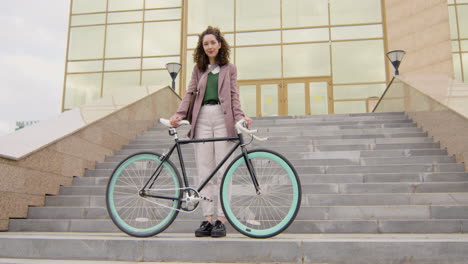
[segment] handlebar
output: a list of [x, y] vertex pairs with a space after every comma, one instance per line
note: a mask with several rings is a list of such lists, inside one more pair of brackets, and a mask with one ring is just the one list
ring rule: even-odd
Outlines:
[[253, 135], [253, 134], [258, 132], [258, 130], [254, 129], [255, 130], [251, 130], [247, 128], [246, 127], [246, 121], [242, 119], [243, 120], [239, 120], [235, 125], [236, 129], [237, 129], [238, 133], [245, 133], [250, 135], [255, 139], [259, 141], [264, 141], [268, 140], [268, 138], [264, 138]]
[[[162, 124], [167, 127], [171, 128], [173, 127], [170, 122], [170, 120], [162, 118], [161, 119], [160, 117], [159, 122]], [[189, 121], [186, 120], [182, 120], [178, 122], [179, 127], [181, 125], [190, 125]]]
[[[268, 140], [268, 138], [264, 138], [253, 135], [253, 134], [258, 132], [256, 129], [252, 130], [246, 128], [246, 121], [242, 119], [238, 121], [235, 125], [236, 128], [238, 133], [243, 133], [251, 135], [253, 138], [259, 141], [264, 141]], [[161, 118], [160, 117], [159, 122], [165, 126], [171, 128], [173, 127], [168, 119]], [[189, 121], [185, 120], [178, 121], [178, 125], [190, 125]]]

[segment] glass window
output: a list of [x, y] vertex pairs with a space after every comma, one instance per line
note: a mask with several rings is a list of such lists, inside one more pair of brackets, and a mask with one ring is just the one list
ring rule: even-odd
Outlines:
[[242, 109], [247, 116], [257, 116], [256, 109], [257, 104], [256, 85], [240, 85], [239, 88], [239, 98], [241, 103]]
[[467, 80], [468, 82], [468, 55], [467, 53], [463, 53], [465, 54], [462, 54], [462, 60], [464, 72], [463, 74], [465, 83]]
[[84, 61], [72, 62], [68, 62], [67, 68], [67, 72], [73, 73], [76, 72], [93, 72], [102, 71], [102, 67], [103, 63], [102, 60], [96, 60], [94, 61]]
[[287, 77], [316, 76], [330, 76], [330, 49], [328, 43], [315, 43], [312, 44], [285, 45], [283, 49], [284, 55], [283, 54], [284, 68], [284, 76]]
[[159, 8], [176, 7], [181, 6], [181, 0], [146, 0], [145, 7], [146, 8]]
[[[149, 71], [143, 71], [142, 76], [142, 85], [148, 85], [167, 86], [171, 86], [172, 84], [172, 80], [167, 70], [153, 70]], [[176, 86], [179, 84], [179, 77], [177, 77], [176, 80]], [[176, 87], [176, 91], [180, 88]]]
[[453, 41], [451, 41], [452, 47], [452, 52], [458, 52], [460, 51], [459, 46], [459, 41], [457, 40]]
[[379, 84], [347, 85], [335, 85], [333, 94], [335, 99], [350, 99], [363, 98], [376, 97], [380, 97], [386, 88], [386, 84]]
[[105, 14], [92, 14], [88, 15], [72, 15], [71, 20], [71, 26], [90, 25], [101, 24], [105, 24]]
[[131, 10], [139, 9], [143, 9], [143, 0], [108, 0], [109, 11]]
[[330, 8], [331, 24], [334, 25], [346, 24], [369, 23], [382, 22], [381, 11], [381, 0], [361, 0], [357, 1], [343, 0], [330, 0]]
[[457, 21], [456, 19], [455, 6], [450, 6], [448, 7], [449, 15], [450, 33], [451, 39], [457, 39], [458, 37]]
[[334, 27], [331, 28], [331, 32], [332, 40], [358, 39], [369, 38], [382, 38], [383, 36], [382, 25], [377, 25], [354, 26]]
[[261, 116], [277, 116], [278, 114], [278, 84], [265, 84], [261, 85]]
[[131, 72], [120, 72], [104, 73], [103, 92], [103, 97], [108, 96], [112, 94], [116, 91], [121, 89], [126, 88], [130, 89], [139, 85], [140, 81], [140, 71], [135, 71]]
[[305, 97], [306, 99], [305, 90], [305, 83], [287, 83], [288, 105], [288, 115], [305, 115], [306, 113], [306, 106]]
[[279, 28], [281, 27], [280, 10], [280, 0], [258, 0], [254, 1], [248, 0], [236, 0], [236, 24], [237, 30], [251, 30], [264, 29]]
[[279, 31], [267, 31], [265, 32], [241, 33], [237, 33], [236, 36], [236, 45], [248, 45], [269, 44], [277, 44], [281, 43], [281, 32]]
[[102, 73], [95, 73], [93, 74], [68, 74], [66, 78], [65, 97], [64, 108], [69, 109], [74, 108], [81, 105], [95, 100], [99, 98], [101, 93], [101, 81]]
[[459, 5], [457, 6], [458, 16], [458, 22], [460, 38], [468, 38], [468, 5]]
[[383, 40], [366, 40], [362, 41], [336, 42], [332, 44], [333, 73], [334, 83], [373, 82], [382, 82], [386, 80], [385, 75], [385, 60], [384, 55]]
[[237, 48], [236, 51], [237, 56], [236, 58], [236, 62], [238, 70], [238, 79], [250, 79], [273, 78], [281, 78], [281, 50], [280, 46], [266, 46], [262, 47], [253, 47]]
[[180, 42], [181, 32], [180, 21], [168, 21], [166, 22], [153, 22], [145, 24], [144, 33], [144, 41], [143, 46], [144, 52], [144, 56], [172, 55], [180, 54]]
[[222, 32], [234, 31], [234, 0], [191, 0], [187, 1], [188, 7], [188, 34], [199, 34], [204, 31], [207, 27], [209, 25], [216, 27], [219, 27]]
[[77, 13], [82, 13], [101, 12], [105, 12], [106, 8], [107, 0], [73, 0], [72, 3], [72, 13], [76, 14]]
[[145, 11], [145, 20], [148, 21], [166, 20], [177, 19], [181, 19], [181, 11], [180, 7], [175, 9], [171, 9], [151, 10]]
[[142, 23], [136, 23], [135, 24], [131, 24], [109, 25], [107, 28], [106, 53], [106, 58], [125, 57], [134, 57], [141, 56]]
[[187, 39], [187, 48], [190, 49], [195, 49], [198, 43], [198, 38], [200, 37], [196, 36], [188, 36]]
[[70, 36], [68, 58], [70, 60], [92, 59], [101, 58], [103, 57], [104, 47], [105, 26], [90, 26], [88, 27], [79, 27], [70, 29]]
[[[143, 61], [143, 69], [165, 69], [167, 63], [174, 62], [180, 63], [180, 57], [176, 56], [172, 56], [174, 57], [168, 57], [148, 58], [144, 58]], [[185, 65], [182, 65], [183, 68], [185, 68]]]
[[108, 23], [113, 23], [132, 22], [138, 22], [143, 20], [143, 11], [132, 11], [130, 12], [124, 12], [108, 13]]
[[460, 54], [453, 54], [453, 58], [454, 74], [455, 79], [462, 81], [463, 80], [462, 77], [461, 58]]
[[460, 41], [461, 47], [461, 51], [465, 52], [468, 51], [468, 40], [462, 40]]
[[283, 41], [286, 43], [295, 42], [299, 42], [322, 41], [329, 41], [329, 28], [315, 28], [311, 29], [304, 29], [288, 30], [284, 30], [283, 33]]
[[363, 101], [339, 101], [334, 103], [334, 113], [338, 114], [345, 113], [366, 113], [367, 111], [366, 107], [366, 103], [363, 99]]
[[114, 59], [112, 60], [105, 60], [105, 71], [114, 71], [127, 70], [131, 70], [140, 69], [141, 67], [141, 59]]
[[328, 0], [282, 0], [283, 16], [283, 27], [300, 27], [315, 26], [328, 25]]
[[323, 114], [328, 114], [328, 83], [326, 82], [311, 82], [310, 84], [309, 82], [310, 88], [310, 105], [311, 113], [312, 115]]

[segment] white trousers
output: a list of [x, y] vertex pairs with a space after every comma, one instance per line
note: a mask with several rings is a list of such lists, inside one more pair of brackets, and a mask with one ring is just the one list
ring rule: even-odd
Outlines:
[[[218, 142], [212, 142], [198, 143], [194, 144], [195, 148], [195, 156], [198, 172], [199, 185], [201, 184], [226, 155], [233, 146], [235, 142], [225, 141], [220, 141]], [[197, 139], [219, 137], [227, 137], [227, 131], [223, 111], [220, 105], [203, 105], [199, 114], [195, 131], [195, 138]], [[221, 206], [219, 194], [222, 177], [227, 167], [232, 159], [229, 159], [211, 180], [203, 189], [200, 193], [201, 197], [206, 197], [212, 200], [214, 202], [206, 201], [201, 201], [201, 204], [204, 216], [213, 216], [215, 212], [215, 197], [217, 197], [217, 207], [216, 212], [218, 217], [224, 217], [224, 213]]]

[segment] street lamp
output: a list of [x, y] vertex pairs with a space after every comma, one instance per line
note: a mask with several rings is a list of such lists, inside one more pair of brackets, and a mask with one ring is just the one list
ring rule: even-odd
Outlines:
[[386, 54], [388, 58], [392, 64], [395, 69], [395, 75], [399, 75], [399, 73], [398, 69], [403, 58], [405, 54], [405, 51], [401, 50], [393, 50], [395, 51], [391, 51]]
[[175, 92], [175, 80], [182, 66], [181, 64], [177, 63], [167, 63], [166, 65], [166, 69], [167, 69], [172, 79], [172, 87]]

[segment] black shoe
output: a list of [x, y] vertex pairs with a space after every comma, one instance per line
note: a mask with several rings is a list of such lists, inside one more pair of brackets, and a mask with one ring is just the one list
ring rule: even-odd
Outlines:
[[198, 229], [195, 230], [195, 236], [198, 237], [202, 237], [211, 236], [212, 231], [213, 227], [213, 225], [208, 221], [203, 221]]
[[211, 237], [225, 237], [226, 235], [226, 229], [224, 224], [219, 220], [217, 220], [214, 225], [211, 231]]

